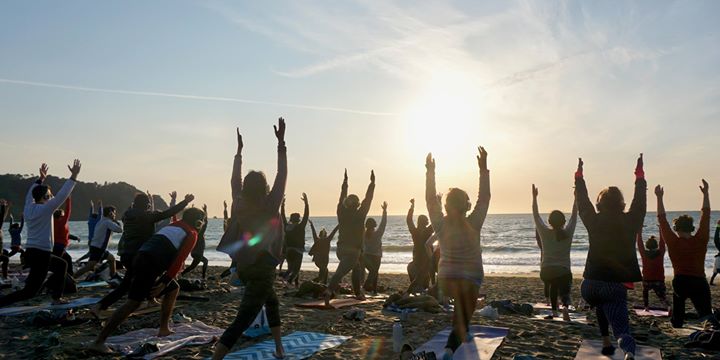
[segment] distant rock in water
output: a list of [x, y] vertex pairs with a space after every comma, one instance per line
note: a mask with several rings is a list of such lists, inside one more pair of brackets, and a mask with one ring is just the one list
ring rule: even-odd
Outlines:
[[[118, 218], [130, 206], [135, 195], [140, 192], [145, 192], [125, 182], [97, 184], [78, 181], [71, 195], [73, 204], [71, 220], [76, 221], [87, 220], [90, 211], [89, 204], [91, 200], [97, 203], [100, 199], [104, 204], [115, 206], [118, 210]], [[13, 174], [0, 175], [0, 199], [5, 199], [13, 203], [11, 210], [17, 221], [23, 210], [25, 197], [30, 186], [37, 178], [36, 176]], [[52, 188], [54, 193], [59, 190], [66, 179], [49, 175], [45, 182]], [[153, 195], [156, 209], [163, 210], [168, 208], [167, 204], [159, 195]]]

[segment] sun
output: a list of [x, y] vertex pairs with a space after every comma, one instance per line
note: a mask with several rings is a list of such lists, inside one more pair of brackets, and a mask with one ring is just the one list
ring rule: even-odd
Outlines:
[[478, 89], [469, 80], [464, 78], [459, 74], [443, 74], [434, 77], [419, 95], [414, 98], [404, 115], [407, 150], [414, 155], [432, 152], [435, 157], [451, 157], [461, 153], [472, 152], [477, 145], [478, 137], [474, 136], [479, 128], [481, 112], [481, 103]]

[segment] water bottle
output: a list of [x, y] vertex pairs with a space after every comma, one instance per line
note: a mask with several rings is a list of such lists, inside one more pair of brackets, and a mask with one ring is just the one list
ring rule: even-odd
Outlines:
[[396, 320], [393, 325], [393, 330], [392, 334], [393, 338], [393, 351], [397, 353], [401, 351], [403, 343], [403, 331], [401, 322], [398, 320]]

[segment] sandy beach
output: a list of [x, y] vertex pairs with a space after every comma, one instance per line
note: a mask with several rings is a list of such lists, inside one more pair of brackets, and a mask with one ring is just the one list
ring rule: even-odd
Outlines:
[[[286, 289], [278, 282], [275, 287], [280, 298], [284, 334], [297, 330], [352, 336], [344, 345], [317, 353], [312, 359], [387, 359], [398, 358], [392, 348], [392, 325], [396, 317], [382, 314], [382, 302], [359, 305], [368, 314], [363, 321], [346, 320], [341, 316], [347, 309], [333, 310], [302, 309], [293, 305], [302, 300], [294, 296], [294, 289]], [[495, 321], [484, 318], [476, 313], [472, 324], [506, 327], [511, 331], [495, 353], [493, 359], [510, 359], [517, 355], [532, 355], [538, 358], [557, 359], [573, 359], [583, 339], [600, 339], [595, 323], [594, 310], [588, 313], [589, 325], [538, 320], [518, 315], [502, 315]], [[99, 356], [84, 349], [83, 343], [91, 340], [100, 329], [100, 323], [96, 320], [77, 326], [39, 328], [32, 325], [26, 316], [0, 318], [0, 359], [35, 359], [122, 358], [122, 356]], [[688, 330], [673, 330], [667, 318], [639, 317], [631, 313], [632, 332], [639, 344], [649, 345], [662, 349], [663, 359], [718, 358], [720, 353], [683, 348]], [[206, 324], [225, 328], [235, 316], [239, 298], [236, 289], [225, 281], [211, 280], [207, 290], [188, 293], [192, 295], [210, 297], [210, 302], [196, 302], [178, 301], [180, 307], [174, 311]], [[508, 299], [518, 303], [534, 303], [543, 301], [542, 284], [536, 274], [518, 274], [518, 276], [488, 276], [481, 290], [487, 297], [488, 301]], [[449, 326], [451, 318], [449, 313], [433, 314], [421, 312], [411, 314], [403, 326], [406, 341], [417, 348], [439, 331]], [[120, 327], [116, 334], [120, 334], [133, 330], [158, 326], [158, 312], [146, 315], [132, 317]], [[174, 359], [202, 359], [211, 355], [211, 344], [183, 348], [163, 357]], [[407, 276], [398, 274], [381, 274], [379, 284], [393, 290], [404, 289], [408, 284]], [[97, 295], [108, 292], [108, 288], [84, 289], [68, 298]], [[629, 304], [641, 302], [641, 287], [629, 292]], [[580, 279], [574, 279], [573, 301], [578, 303]], [[39, 296], [28, 304], [35, 304], [48, 301], [47, 296]], [[235, 349], [248, 346], [258, 340], [238, 342]], [[316, 274], [312, 272], [302, 272], [302, 280], [312, 279]], [[222, 269], [214, 266], [209, 272], [215, 278]], [[713, 304], [718, 307], [718, 296], [713, 294]], [[87, 310], [80, 310], [80, 316], [87, 316]]]

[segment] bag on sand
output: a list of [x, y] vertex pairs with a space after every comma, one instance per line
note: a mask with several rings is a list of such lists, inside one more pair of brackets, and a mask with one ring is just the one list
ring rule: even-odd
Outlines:
[[243, 335], [251, 338], [255, 338], [270, 333], [266, 311], [265, 306], [263, 306], [261, 310], [258, 314], [253, 322], [243, 334]]

